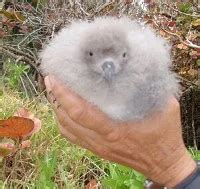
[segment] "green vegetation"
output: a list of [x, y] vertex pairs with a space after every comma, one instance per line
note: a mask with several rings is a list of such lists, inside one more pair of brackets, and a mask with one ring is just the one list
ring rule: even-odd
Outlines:
[[137, 172], [130, 168], [125, 167], [121, 165], [115, 164], [109, 164], [109, 176], [106, 177], [102, 182], [104, 187], [102, 188], [111, 189], [143, 189], [144, 183], [146, 179], [143, 175]]
[[[91, 180], [95, 180], [94, 185], [104, 189], [143, 189], [143, 185], [145, 177], [132, 169], [113, 163], [108, 162], [99, 158], [90, 152], [72, 144], [60, 136], [53, 111], [45, 96], [38, 91], [39, 86], [37, 66], [38, 60], [37, 54], [44, 44], [50, 38], [71, 20], [79, 18], [87, 19], [91, 20], [94, 16], [109, 15], [127, 15], [133, 18], [142, 18], [144, 22], [156, 30], [158, 34], [170, 41], [172, 45], [173, 65], [173, 69], [179, 74], [184, 91], [191, 87], [196, 86], [198, 78], [200, 79], [199, 72], [200, 63], [199, 54], [199, 36], [200, 23], [199, 10], [197, 5], [189, 3], [166, 4], [165, 1], [161, 1], [157, 4], [153, 1], [149, 1], [148, 10], [144, 11], [140, 6], [136, 6], [129, 3], [121, 3], [113, 2], [105, 5], [100, 1], [95, 1], [87, 0], [80, 4], [74, 1], [61, 0], [63, 1], [31, 0], [15, 1], [16, 5], [13, 9], [12, 0], [4, 0], [0, 4], [0, 104], [0, 119], [5, 119], [13, 115], [19, 108], [23, 107], [29, 110], [42, 121], [42, 127], [40, 131], [30, 137], [31, 147], [24, 149], [20, 149], [3, 158], [0, 159], [0, 189], [20, 188], [25, 189], [75, 189], [80, 188], [91, 189], [86, 186]], [[194, 108], [194, 104], [189, 101], [189, 106], [185, 108], [185, 115], [183, 115], [183, 127], [185, 130], [187, 145], [199, 143], [199, 138], [194, 133], [189, 123], [199, 123], [193, 114], [189, 117], [187, 109]], [[189, 151], [195, 160], [200, 160], [200, 151], [189, 147]], [[6, 139], [0, 138], [0, 143]]]
[[58, 131], [56, 122], [51, 108], [47, 101], [43, 96], [36, 98], [33, 100], [26, 100], [19, 97], [18, 93], [9, 92], [4, 91], [0, 96], [0, 118], [2, 119], [7, 118], [13, 115], [15, 111], [21, 107], [25, 107], [32, 111], [42, 122], [42, 129], [30, 139], [32, 143], [31, 147], [17, 152], [17, 153], [3, 159], [0, 163], [0, 181], [2, 188], [16, 188], [20, 187], [27, 188], [83, 188], [90, 178], [95, 178], [99, 180], [106, 175], [105, 171], [108, 163], [99, 159], [89, 152], [71, 144], [65, 139], [61, 137]]
[[[32, 111], [42, 122], [42, 129], [30, 139], [32, 143], [31, 147], [24, 150], [20, 150], [15, 154], [4, 158], [0, 163], [1, 168], [0, 171], [0, 186], [3, 188], [21, 187], [26, 188], [47, 188], [51, 189], [58, 188], [84, 188], [84, 185], [92, 179], [95, 179], [102, 182], [103, 188], [112, 189], [128, 189], [134, 186], [137, 189], [142, 189], [143, 184], [145, 177], [130, 168], [129, 168], [102, 160], [97, 157], [89, 151], [82, 149], [70, 143], [65, 139], [61, 137], [58, 131], [52, 108], [47, 101], [42, 95], [34, 99], [25, 99], [20, 97], [17, 92], [9, 91], [4, 91], [0, 96], [0, 118], [3, 119], [7, 118], [13, 115], [19, 108], [24, 107]], [[11, 160], [12, 165], [9, 164]]]

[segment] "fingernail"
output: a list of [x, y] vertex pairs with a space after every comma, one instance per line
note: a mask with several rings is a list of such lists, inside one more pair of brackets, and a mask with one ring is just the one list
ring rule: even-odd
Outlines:
[[53, 101], [54, 105], [56, 101], [56, 97]]
[[46, 88], [48, 93], [50, 93], [50, 92], [52, 89], [51, 81], [50, 80], [50, 76], [46, 76], [44, 80]]
[[59, 109], [61, 106], [59, 103], [56, 108]]

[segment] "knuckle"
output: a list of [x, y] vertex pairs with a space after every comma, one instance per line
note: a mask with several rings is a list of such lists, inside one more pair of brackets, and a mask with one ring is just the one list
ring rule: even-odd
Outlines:
[[70, 118], [75, 121], [77, 121], [81, 119], [85, 114], [85, 112], [83, 108], [79, 106], [80, 107], [72, 107], [69, 111], [68, 113]]
[[116, 128], [114, 129], [107, 134], [106, 135], [106, 140], [110, 142], [115, 142], [120, 140], [120, 135], [121, 135], [118, 128]]
[[98, 146], [96, 149], [98, 155], [104, 158], [104, 157], [108, 157], [110, 153], [106, 148], [102, 146]]
[[54, 89], [53, 87], [52, 91], [54, 91], [54, 94], [56, 99], [60, 99], [63, 95], [63, 93], [61, 89], [55, 89], [57, 88]]
[[173, 98], [171, 102], [172, 103], [174, 107], [179, 108], [180, 106], [180, 105], [177, 99], [175, 98]]
[[175, 107], [179, 109], [180, 108], [180, 104], [176, 99], [174, 102]]
[[59, 112], [57, 112], [56, 119], [59, 124], [59, 128], [60, 128], [64, 127], [62, 126], [66, 124], [66, 120], [65, 115], [64, 117], [61, 113], [60, 115]]
[[59, 123], [58, 125], [59, 131], [63, 136], [65, 132], [63, 126]]
[[64, 129], [60, 128], [59, 130], [60, 134], [63, 138], [67, 138], [66, 137]]
[[180, 105], [177, 99], [173, 98], [175, 99], [172, 100], [171, 107], [173, 107], [173, 111], [177, 112], [176, 113], [180, 112]]

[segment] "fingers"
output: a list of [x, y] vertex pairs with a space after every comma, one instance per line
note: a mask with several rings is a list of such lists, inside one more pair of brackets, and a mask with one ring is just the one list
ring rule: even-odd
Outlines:
[[65, 128], [64, 126], [60, 125], [59, 126], [60, 131], [63, 136], [63, 137], [67, 138], [70, 142], [74, 144], [82, 147], [91, 151], [95, 151], [91, 148], [91, 144], [90, 146], [86, 141], [83, 141], [78, 138]]
[[[61, 133], [64, 135], [66, 134], [67, 139], [69, 134], [69, 137], [73, 143], [77, 143], [75, 141], [75, 137], [78, 138], [85, 138], [85, 135], [91, 132], [93, 132], [91, 136], [95, 135], [94, 134], [94, 131], [89, 131], [89, 129], [82, 127], [81, 127], [74, 122], [63, 109], [58, 103], [54, 97], [53, 97], [51, 93], [48, 96], [48, 98], [51, 103], [55, 113], [57, 119], [60, 124], [59, 128], [60, 128]], [[73, 133], [73, 136], [68, 133]]]
[[64, 126], [63, 127], [72, 133], [78, 138], [82, 140], [90, 140], [95, 139], [92, 137], [97, 135], [97, 133], [96, 132], [87, 128], [82, 127], [74, 122], [74, 121], [70, 119], [70, 117], [61, 109], [63, 108], [60, 108], [55, 110], [56, 116], [60, 124]]
[[64, 86], [52, 76], [48, 76], [45, 78], [45, 82], [47, 89], [48, 92], [52, 91], [51, 92], [52, 96], [56, 99], [57, 103], [61, 105], [64, 110], [69, 116], [69, 117], [77, 123], [83, 126], [96, 131], [100, 133], [105, 134], [109, 133], [113, 131], [113, 121], [110, 119], [102, 112], [97, 108], [93, 106]]
[[94, 152], [95, 151], [96, 151], [97, 144], [98, 142], [96, 141], [102, 141], [99, 143], [103, 143], [104, 140], [95, 132], [86, 128], [80, 126], [75, 123], [67, 116], [66, 115], [60, 107], [59, 109], [55, 111], [59, 124], [60, 122], [59, 127], [60, 131], [64, 137], [68, 138], [70, 142], [71, 142], [89, 150]]
[[61, 134], [65, 137], [71, 142], [75, 144], [79, 143], [77, 137], [65, 129], [64, 128], [63, 126], [59, 124], [59, 129]]

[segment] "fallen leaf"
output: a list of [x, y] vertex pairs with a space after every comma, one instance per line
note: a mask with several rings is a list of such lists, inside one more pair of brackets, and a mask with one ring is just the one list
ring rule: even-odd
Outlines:
[[134, 1], [132, 0], [125, 0], [124, 3], [126, 4], [130, 4]]
[[190, 68], [188, 71], [189, 76], [193, 78], [197, 76], [198, 72], [197, 70]]
[[21, 117], [13, 116], [15, 117], [11, 117], [6, 120], [0, 120], [0, 137], [17, 138], [22, 138], [32, 132], [34, 128], [34, 122], [30, 119]]
[[10, 12], [2, 10], [0, 10], [0, 16], [2, 14], [3, 15], [10, 20], [16, 20], [22, 22], [24, 22], [26, 19], [21, 13], [16, 11]]
[[114, 6], [115, 2], [110, 2], [108, 3], [107, 3], [101, 7], [99, 11], [97, 12], [101, 15], [106, 15], [112, 11], [113, 9], [114, 11], [115, 5]]
[[198, 19], [194, 21], [193, 20], [192, 25], [196, 27], [199, 26], [200, 26], [200, 19]]
[[22, 141], [21, 144], [20, 143], [18, 147], [14, 144], [14, 140], [13, 142], [11, 141], [4, 142], [0, 143], [0, 157], [4, 157], [10, 155], [12, 153], [16, 152], [18, 148], [19, 149], [23, 149], [30, 148], [31, 144], [32, 144], [30, 140], [24, 140], [26, 141]]
[[188, 46], [182, 43], [181, 43], [177, 45], [177, 48], [183, 50], [181, 49], [185, 50], [189, 47]]
[[0, 37], [2, 38], [7, 34], [4, 30], [0, 28]]
[[165, 26], [173, 27], [176, 26], [176, 22], [174, 21], [166, 21], [161, 23]]
[[14, 20], [15, 18], [13, 14], [7, 11], [1, 10], [0, 11], [0, 15], [3, 15], [7, 18], [11, 20]]
[[161, 30], [160, 29], [159, 34], [164, 37], [166, 36], [166, 32], [165, 32]]
[[197, 51], [192, 50], [189, 54], [190, 56], [194, 56], [197, 55]]
[[24, 22], [26, 19], [22, 14], [21, 12], [14, 12], [15, 18], [17, 21]]
[[94, 179], [90, 181], [85, 187], [85, 189], [98, 189], [98, 184], [96, 180]]
[[21, 145], [21, 149], [30, 148], [32, 143], [31, 142], [30, 140], [24, 140], [26, 141], [22, 141]]
[[20, 26], [20, 28], [19, 32], [22, 33], [26, 34], [30, 32], [29, 28], [27, 27], [29, 26]]
[[187, 39], [191, 41], [195, 40], [198, 36], [196, 33], [190, 33], [189, 37], [188, 35], [187, 38]]
[[0, 157], [3, 157], [8, 156], [11, 152], [12, 154], [12, 150], [8, 149], [10, 148], [1, 147], [0, 145]]
[[15, 114], [17, 116], [26, 118], [31, 119], [34, 123], [34, 127], [32, 131], [25, 136], [24, 137], [30, 136], [34, 134], [35, 133], [39, 132], [39, 131], [41, 128], [41, 123], [40, 119], [36, 118], [33, 113], [32, 113], [28, 110], [24, 108], [22, 108], [18, 110]]
[[16, 149], [14, 144], [13, 143], [9, 143], [7, 142], [5, 143], [0, 143], [0, 157], [4, 157], [7, 156], [12, 153], [15, 152]]

